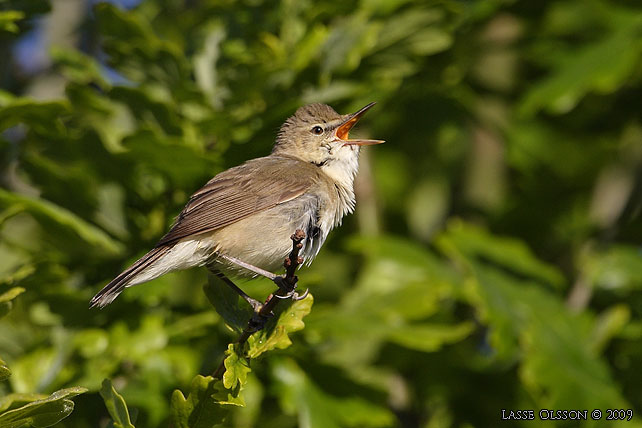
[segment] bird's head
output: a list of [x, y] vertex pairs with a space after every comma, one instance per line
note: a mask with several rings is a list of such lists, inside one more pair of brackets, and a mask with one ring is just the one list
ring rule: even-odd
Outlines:
[[372, 102], [354, 113], [345, 115], [340, 115], [330, 106], [323, 104], [310, 104], [299, 108], [281, 127], [272, 154], [292, 156], [316, 165], [332, 176], [339, 174], [347, 174], [353, 177], [357, 170], [359, 150], [361, 146], [379, 144], [385, 142], [381, 140], [355, 139], [349, 139], [348, 134], [356, 122], [376, 103]]

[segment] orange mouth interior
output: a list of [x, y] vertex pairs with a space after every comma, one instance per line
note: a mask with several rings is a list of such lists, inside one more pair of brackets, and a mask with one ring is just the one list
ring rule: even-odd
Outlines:
[[359, 118], [358, 117], [354, 117], [348, 121], [337, 128], [336, 135], [339, 138], [343, 140], [347, 140], [349, 136], [349, 132], [354, 125], [355, 125]]

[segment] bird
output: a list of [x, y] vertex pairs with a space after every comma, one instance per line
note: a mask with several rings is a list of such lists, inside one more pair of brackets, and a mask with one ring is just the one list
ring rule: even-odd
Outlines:
[[220, 172], [192, 195], [170, 229], [155, 246], [101, 289], [90, 301], [90, 307], [104, 307], [114, 301], [125, 288], [150, 281], [172, 271], [201, 266], [206, 266], [224, 280], [253, 306], [258, 304], [233, 283], [227, 276], [253, 277], [258, 269], [247, 269], [251, 266], [267, 271], [274, 271], [280, 267], [292, 247], [291, 233], [299, 228], [306, 234], [300, 253], [307, 265], [316, 256], [331, 230], [340, 225], [344, 216], [355, 211], [354, 180], [358, 170], [360, 147], [383, 143], [383, 140], [349, 139], [349, 132], [357, 121], [376, 103], [372, 102], [354, 113], [342, 115], [326, 104], [316, 103], [301, 106], [280, 127], [271, 153]]

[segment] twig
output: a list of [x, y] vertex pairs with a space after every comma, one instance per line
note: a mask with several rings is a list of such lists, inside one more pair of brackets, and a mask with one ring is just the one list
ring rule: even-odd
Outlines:
[[[298, 278], [295, 274], [297, 267], [303, 263], [303, 258], [298, 255], [303, 246], [302, 242], [305, 238], [305, 233], [298, 228], [291, 237], [293, 244], [292, 250], [289, 255], [284, 261], [284, 265], [286, 272], [284, 276], [277, 276], [269, 272], [259, 269], [261, 272], [251, 269], [254, 272], [269, 278], [280, 288], [269, 295], [261, 307], [248, 322], [248, 324], [236, 341], [237, 344], [244, 345], [252, 334], [262, 329], [265, 325], [269, 318], [273, 316], [273, 311], [280, 301], [291, 297], [297, 299], [298, 297], [294, 291], [296, 289]], [[224, 358], [212, 375], [215, 379], [221, 379], [225, 371]], [[237, 264], [240, 260], [235, 259], [230, 261]]]

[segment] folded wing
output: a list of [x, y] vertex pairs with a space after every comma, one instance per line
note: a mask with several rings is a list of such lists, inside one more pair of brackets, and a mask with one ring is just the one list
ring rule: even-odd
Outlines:
[[302, 195], [311, 187], [310, 174], [302, 174], [304, 169], [314, 168], [297, 159], [281, 157], [270, 156], [253, 160], [219, 174], [193, 195], [168, 233], [159, 241], [158, 245], [166, 245], [187, 237], [219, 229], [256, 213], [289, 201]]

